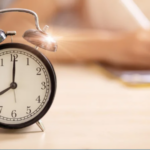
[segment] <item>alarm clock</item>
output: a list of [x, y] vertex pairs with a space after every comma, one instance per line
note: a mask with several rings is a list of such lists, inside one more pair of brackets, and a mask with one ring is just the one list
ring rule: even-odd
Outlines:
[[[12, 9], [6, 9], [0, 10], [0, 13], [13, 12], [22, 12], [29, 13], [34, 15], [37, 29], [32, 29], [28, 30], [24, 33], [23, 38], [29, 42], [35, 45], [37, 47], [32, 47], [19, 43], [13, 43], [13, 42], [0, 45], [0, 127], [5, 128], [14, 129], [18, 129], [26, 127], [31, 125], [35, 123], [39, 126], [42, 131], [44, 131], [44, 127], [40, 119], [47, 113], [51, 106], [53, 102], [56, 90], [56, 77], [54, 69], [51, 63], [42, 53], [38, 51], [38, 47], [51, 51], [56, 51], [57, 47], [56, 43], [46, 32], [47, 26], [45, 26], [44, 31], [40, 29], [38, 17], [36, 13], [30, 10], [24, 9], [14, 8]], [[5, 32], [2, 30], [0, 30], [0, 42], [4, 41], [8, 36], [13, 36], [17, 33], [15, 31], [11, 31]]]

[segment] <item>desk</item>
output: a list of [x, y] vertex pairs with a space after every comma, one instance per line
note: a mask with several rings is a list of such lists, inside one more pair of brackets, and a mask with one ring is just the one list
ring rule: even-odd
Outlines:
[[55, 65], [58, 81], [58, 87], [55, 100], [50, 110], [43, 119], [46, 130], [43, 134], [36, 125], [23, 129], [15, 131], [0, 129], [0, 149], [9, 148], [13, 149], [22, 148], [26, 149], [29, 148], [41, 149], [48, 148], [82, 148], [86, 149], [95, 148], [109, 148], [113, 149], [118, 148], [125, 148], [123, 149], [132, 148], [138, 149], [150, 148], [150, 88], [146, 87], [138, 88], [128, 87], [113, 79], [105, 76], [97, 67], [80, 65]]

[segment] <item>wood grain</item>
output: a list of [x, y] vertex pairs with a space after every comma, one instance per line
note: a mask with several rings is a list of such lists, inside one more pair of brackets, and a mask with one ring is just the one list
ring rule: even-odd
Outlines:
[[149, 138], [150, 140], [150, 89], [145, 87], [141, 88], [134, 88], [128, 87], [113, 79], [105, 77], [102, 72], [95, 67], [80, 65], [55, 65], [58, 81], [58, 88], [55, 100], [51, 109], [43, 119], [43, 124], [44, 122], [46, 130], [43, 134], [36, 125], [20, 130], [8, 130], [0, 129], [0, 148], [3, 149], [7, 148], [16, 149], [20, 148], [28, 149], [28, 148], [32, 149], [69, 148], [79, 148], [90, 149], [101, 148], [99, 149], [108, 148], [115, 149], [119, 148], [126, 149], [130, 148], [139, 149], [150, 148]]

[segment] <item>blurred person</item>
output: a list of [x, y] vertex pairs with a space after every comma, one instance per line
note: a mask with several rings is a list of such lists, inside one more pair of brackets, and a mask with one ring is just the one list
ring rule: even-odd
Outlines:
[[[43, 0], [0, 0], [0, 4], [1, 8], [22, 8], [29, 9], [35, 11], [38, 15], [40, 20], [40, 24], [42, 27], [47, 24], [50, 25], [50, 29], [49, 33], [53, 35], [56, 39], [59, 47], [57, 53], [52, 53], [40, 49], [51, 61], [56, 62], [98, 62], [110, 64], [114, 66], [121, 67], [129, 67], [143, 69], [150, 69], [150, 32], [142, 29], [137, 29], [136, 23], [132, 19], [129, 14], [127, 15], [121, 7], [120, 0], [113, 0], [113, 2], [109, 0]], [[19, 42], [29, 44], [24, 40], [21, 37], [26, 30], [29, 29], [35, 28], [33, 20], [33, 16], [23, 13], [8, 13], [6, 14], [0, 15], [0, 28], [6, 31], [15, 30], [17, 31], [17, 35], [14, 38], [14, 42]], [[4, 41], [9, 42], [10, 38]], [[127, 17], [129, 22], [126, 22]]]

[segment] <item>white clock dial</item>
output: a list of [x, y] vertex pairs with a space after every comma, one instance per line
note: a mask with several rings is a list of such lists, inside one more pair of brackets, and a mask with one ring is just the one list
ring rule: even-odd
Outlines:
[[45, 107], [48, 102], [51, 92], [51, 83], [50, 76], [46, 67], [44, 64], [37, 56], [30, 52], [22, 49], [16, 48], [9, 48], [1, 50], [0, 51], [0, 92], [9, 87], [12, 82], [12, 75], [13, 65], [14, 55], [15, 57], [16, 70], [15, 81], [16, 85], [17, 83], [17, 88], [15, 89], [11, 89], [4, 93], [5, 94], [0, 95], [0, 123], [7, 124], [19, 124], [27, 122], [31, 120], [37, 116]]

